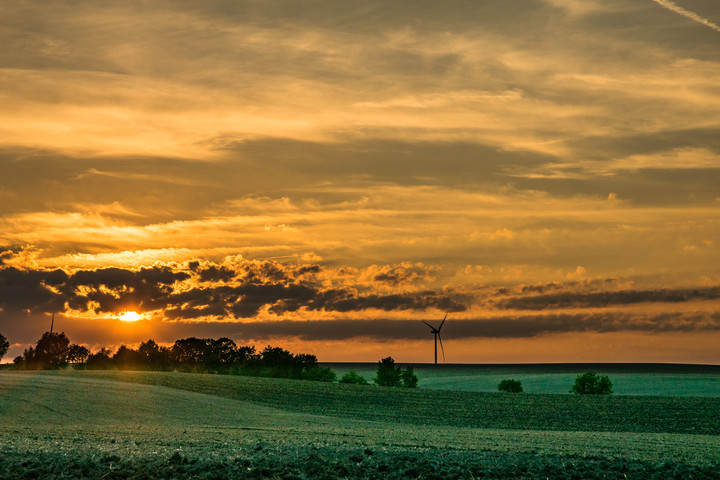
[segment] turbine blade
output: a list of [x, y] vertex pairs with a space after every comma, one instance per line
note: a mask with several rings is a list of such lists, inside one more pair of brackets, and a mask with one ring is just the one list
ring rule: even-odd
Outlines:
[[442, 342], [442, 339], [438, 331], [438, 335], [437, 336], [439, 340], [442, 353], [443, 358], [443, 362], [445, 362], [445, 357], [444, 350]]
[[443, 324], [444, 324], [448, 314], [447, 312], [441, 323], [439, 327], [438, 326], [438, 331], [442, 328]]
[[428, 323], [424, 321], [421, 322], [423, 323], [430, 327], [431, 329], [435, 330], [435, 327], [434, 327]]

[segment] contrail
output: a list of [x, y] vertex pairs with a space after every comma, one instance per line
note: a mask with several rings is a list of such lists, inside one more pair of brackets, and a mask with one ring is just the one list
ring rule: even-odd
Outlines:
[[720, 26], [707, 19], [706, 19], [691, 11], [687, 10], [670, 0], [651, 0], [665, 8], [711, 28], [716, 31], [720, 32]]

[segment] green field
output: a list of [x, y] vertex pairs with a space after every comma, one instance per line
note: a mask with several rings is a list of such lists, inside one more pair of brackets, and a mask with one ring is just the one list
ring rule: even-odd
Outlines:
[[0, 441], [0, 478], [218, 478], [717, 478], [720, 468], [720, 398], [624, 396], [596, 397], [531, 394], [514, 395], [456, 391], [396, 389], [261, 378], [158, 372], [84, 372], [63, 371], [38, 373], [0, 372], [0, 413], [4, 431]]
[[[421, 389], [431, 389], [476, 392], [496, 392], [499, 382], [504, 379], [512, 378], [521, 381], [525, 393], [556, 394], [567, 394], [577, 375], [590, 371], [609, 376], [613, 382], [615, 395], [622, 395], [704, 397], [720, 397], [720, 366], [616, 364], [596, 365], [589, 364], [511, 365], [425, 365], [414, 365], [414, 370], [419, 378]], [[332, 368], [339, 378], [348, 371], [352, 370], [370, 380], [374, 377], [377, 364], [370, 363], [327, 363], [322, 365]]]

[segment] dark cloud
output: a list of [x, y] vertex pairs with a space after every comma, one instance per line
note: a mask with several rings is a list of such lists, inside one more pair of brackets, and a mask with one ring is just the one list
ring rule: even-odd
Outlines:
[[[589, 314], [555, 314], [454, 320], [450, 317], [442, 328], [443, 339], [492, 338], [529, 338], [549, 334], [584, 332], [603, 333], [625, 331], [632, 331], [648, 333], [675, 332], [720, 331], [720, 314], [714, 313], [689, 314], [679, 313], [667, 313], [659, 315], [637, 315], [625, 313], [593, 313]], [[337, 341], [358, 338], [369, 338], [382, 341], [430, 339], [430, 329], [420, 321], [408, 320], [385, 320], [344, 319], [340, 320], [257, 322], [242, 322], [233, 333], [239, 337], [257, 339], [277, 337], [294, 337], [307, 341]], [[438, 319], [427, 319], [431, 323]]]
[[461, 311], [467, 308], [460, 297], [433, 291], [387, 294], [361, 294], [352, 288], [324, 288], [312, 282], [312, 275], [321, 269], [316, 265], [288, 266], [274, 262], [248, 261], [232, 266], [193, 261], [187, 264], [187, 268], [158, 265], [134, 270], [122, 268], [107, 268], [91, 270], [80, 270], [70, 273], [60, 270], [25, 270], [12, 267], [0, 268], [0, 309], [11, 311], [50, 312], [68, 309], [101, 313], [115, 313], [125, 310], [149, 311], [162, 310], [167, 318], [172, 320], [195, 319], [204, 317], [229, 318], [249, 318], [258, 314], [265, 307], [278, 314], [296, 311], [300, 309], [348, 312], [370, 309], [378, 309], [386, 311], [437, 308], [449, 311]]
[[230, 280], [234, 277], [236, 272], [224, 266], [212, 265], [200, 271], [200, 280], [204, 282], [217, 281], [222, 281], [226, 282]]
[[565, 308], [599, 308], [617, 305], [625, 305], [641, 303], [679, 303], [704, 300], [716, 300], [720, 298], [720, 287], [710, 287], [698, 289], [671, 289], [649, 290], [630, 290], [603, 292], [583, 293], [568, 292], [543, 295], [522, 296], [506, 299], [496, 302], [497, 307], [503, 309], [538, 310]]
[[23, 270], [12, 267], [0, 268], [0, 309], [11, 311], [48, 312], [63, 310], [64, 299], [63, 295], [57, 293], [48, 287], [60, 285], [67, 281], [67, 274], [61, 270]]

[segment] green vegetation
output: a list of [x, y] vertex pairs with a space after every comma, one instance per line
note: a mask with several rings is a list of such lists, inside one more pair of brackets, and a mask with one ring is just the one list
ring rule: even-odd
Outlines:
[[396, 366], [393, 357], [387, 357], [378, 362], [374, 384], [386, 387], [394, 387], [417, 388], [418, 383], [418, 379], [414, 372], [412, 367], [408, 366], [404, 370]]
[[340, 383], [347, 384], [352, 384], [365, 385], [368, 383], [365, 378], [354, 371], [349, 371], [344, 374], [339, 381]]
[[593, 372], [587, 372], [587, 373], [577, 376], [574, 384], [570, 390], [571, 393], [580, 394], [604, 395], [613, 394], [612, 383], [608, 376], [600, 375]]
[[24, 351], [23, 355], [15, 358], [14, 362], [17, 367], [27, 369], [54, 369], [63, 367], [72, 362], [82, 361], [88, 356], [89, 352], [86, 348], [75, 344], [71, 344], [65, 333], [57, 333], [45, 332], [38, 341], [35, 347], [30, 347]]
[[[170, 372], [62, 371], [0, 373], [0, 411], [5, 431], [0, 440], [0, 478], [139, 478], [158, 479], [215, 478], [548, 478], [716, 478], [720, 460], [720, 399], [546, 395], [509, 396], [494, 394], [380, 388], [279, 379]], [[539, 412], [544, 412], [541, 419], [532, 423]]]
[[[521, 381], [524, 393], [539, 394], [567, 394], [577, 375], [584, 373], [592, 368], [599, 373], [611, 375], [614, 395], [696, 397], [720, 397], [720, 366], [647, 365], [629, 364], [614, 368], [600, 365], [546, 365], [422, 365], [414, 365], [414, 372], [418, 376], [422, 390], [446, 390], [472, 392], [498, 392], [497, 385], [504, 379], [511, 378]], [[322, 363], [321, 365], [332, 368], [339, 377], [351, 369], [368, 379], [373, 377], [377, 363], [349, 364]]]
[[191, 372], [214, 373], [300, 379], [317, 381], [332, 382], [337, 377], [331, 369], [320, 367], [315, 356], [308, 354], [294, 354], [281, 348], [268, 346], [261, 353], [256, 353], [254, 346], [238, 346], [230, 338], [202, 339], [193, 337], [177, 340], [171, 348], [160, 346], [152, 339], [140, 344], [136, 351], [122, 344], [114, 354], [104, 348], [91, 355], [85, 347], [72, 344], [64, 333], [45, 332], [35, 347], [27, 348], [22, 355], [15, 358], [14, 363], [17, 368], [29, 370], [42, 370], [62, 368], [73, 362], [77, 368], [92, 370], [108, 369], [165, 371], [176, 370]]
[[59, 371], [57, 376], [120, 381], [160, 386], [223, 397], [293, 412], [416, 425], [437, 425], [526, 430], [675, 433], [716, 435], [720, 433], [720, 398], [679, 398], [665, 397], [566, 395], [536, 395], [507, 396], [494, 393], [460, 392], [419, 389], [394, 389], [265, 378], [155, 372], [127, 372], [113, 371], [75, 372]]
[[500, 392], [513, 393], [519, 393], [523, 392], [522, 385], [520, 381], [513, 379], [503, 379], [498, 385], [498, 389]]

